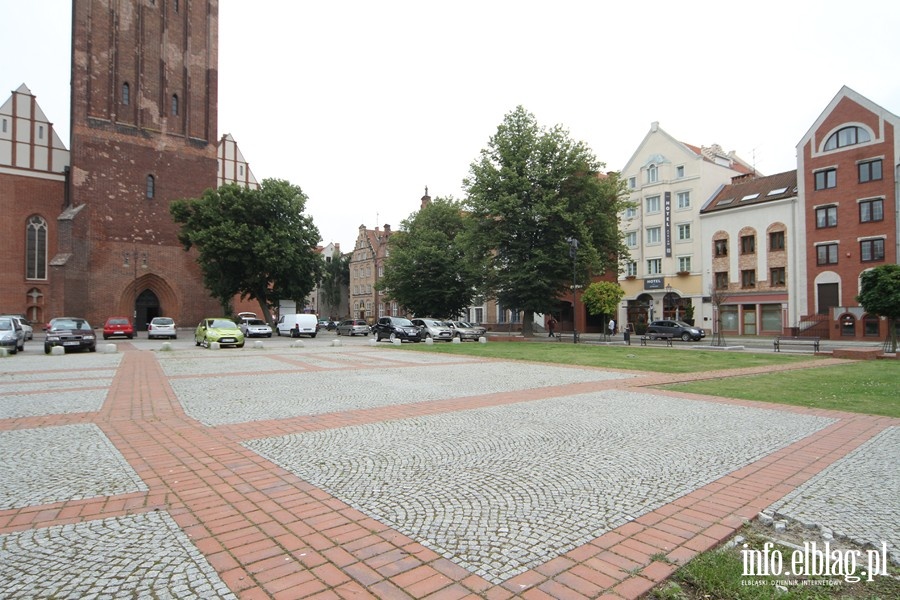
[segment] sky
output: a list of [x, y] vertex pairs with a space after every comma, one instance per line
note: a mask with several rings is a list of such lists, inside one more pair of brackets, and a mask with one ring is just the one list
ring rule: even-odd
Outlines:
[[[325, 243], [337, 242], [348, 252], [353, 246], [360, 225], [396, 228], [419, 207], [427, 185], [430, 196], [464, 199], [462, 181], [506, 115], [521, 104], [543, 127], [563, 126], [573, 139], [585, 142], [608, 170], [622, 170], [655, 121], [675, 139], [697, 146], [722, 145], [768, 175], [796, 168], [796, 145], [844, 84], [895, 114], [900, 114], [900, 34], [900, 1], [762, 0], [755, 3], [557, 0], [455, 0], [451, 2], [345, 0], [339, 3], [290, 0], [219, 0], [219, 135], [232, 134], [258, 180], [278, 177], [301, 187], [308, 197], [307, 207]], [[0, 0], [0, 85], [11, 91], [26, 83], [68, 148], [71, 33], [70, 0]]]

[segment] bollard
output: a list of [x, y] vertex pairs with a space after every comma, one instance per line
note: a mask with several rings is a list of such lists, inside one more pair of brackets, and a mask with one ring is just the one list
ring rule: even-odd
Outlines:
[[164, 342], [161, 346], [161, 351], [165, 352], [169, 352], [173, 350], [171, 342]]
[[214, 350], [218, 350], [222, 347], [221, 346], [219, 342], [211, 342], [209, 345], [209, 349]]
[[434, 343], [433, 338], [431, 337], [427, 337], [425, 340], [425, 344], [428, 345], [433, 345]]
[[117, 351], [117, 346], [114, 344], [105, 344], [103, 347], [102, 352], [105, 353], [116, 353]]
[[486, 344], [487, 342], [487, 338], [484, 336], [480, 336], [478, 340], [480, 344]]
[[262, 341], [256, 340], [258, 341], [254, 341], [253, 346], [254, 349], [264, 349], [264, 344]]

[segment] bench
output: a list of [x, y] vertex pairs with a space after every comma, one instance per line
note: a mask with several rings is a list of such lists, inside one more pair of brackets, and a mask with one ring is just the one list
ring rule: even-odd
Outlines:
[[812, 346], [814, 352], [819, 352], [820, 342], [820, 337], [790, 336], [779, 336], [774, 339], [774, 352], [780, 352], [781, 346]]
[[641, 336], [640, 341], [641, 346], [648, 346], [647, 341], [659, 340], [663, 340], [666, 342], [666, 346], [671, 347], [673, 346], [673, 335], [669, 334], [654, 334], [650, 335], [646, 334]]

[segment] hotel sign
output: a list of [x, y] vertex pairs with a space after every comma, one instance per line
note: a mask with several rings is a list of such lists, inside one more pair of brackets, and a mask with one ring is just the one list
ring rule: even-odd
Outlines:
[[651, 290], [664, 289], [664, 277], [653, 277], [651, 278], [644, 278], [644, 290]]
[[671, 192], [666, 191], [664, 195], [664, 220], [665, 257], [672, 257], [671, 224]]

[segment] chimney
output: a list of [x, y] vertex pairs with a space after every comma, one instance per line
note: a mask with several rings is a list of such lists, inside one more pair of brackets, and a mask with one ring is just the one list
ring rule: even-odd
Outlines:
[[391, 231], [391, 227], [390, 224], [384, 224], [384, 232], [386, 235], [390, 235]]

